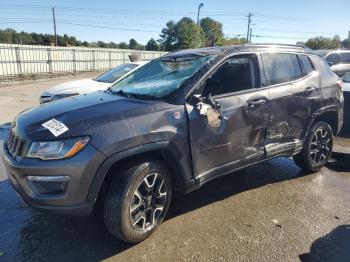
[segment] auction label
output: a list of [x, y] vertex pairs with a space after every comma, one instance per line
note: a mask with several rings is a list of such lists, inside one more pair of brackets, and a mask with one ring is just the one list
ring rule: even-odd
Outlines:
[[47, 129], [56, 137], [57, 137], [62, 134], [69, 130], [67, 126], [66, 126], [61, 122], [55, 119], [52, 119], [42, 124], [43, 127]]

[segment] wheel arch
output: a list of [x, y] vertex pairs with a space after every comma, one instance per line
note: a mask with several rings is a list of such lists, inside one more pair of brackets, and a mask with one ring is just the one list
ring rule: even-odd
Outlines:
[[108, 182], [118, 168], [132, 158], [140, 158], [152, 156], [163, 162], [170, 171], [172, 180], [173, 180], [174, 190], [181, 192], [187, 192], [194, 184], [191, 167], [187, 164], [180, 161], [181, 157], [180, 151], [169, 141], [164, 141], [162, 142], [157, 142], [136, 147], [111, 155], [105, 160], [99, 168], [94, 178], [87, 197], [87, 202], [96, 201], [99, 196], [100, 192], [103, 192], [103, 184]]
[[338, 134], [338, 113], [335, 111], [326, 111], [321, 114], [314, 119], [313, 123], [315, 123], [319, 121], [323, 121], [329, 124], [331, 127], [334, 135]]
[[302, 137], [303, 139], [304, 140], [309, 132], [310, 129], [313, 124], [319, 121], [323, 121], [329, 124], [331, 127], [334, 135], [336, 135], [340, 132], [339, 125], [339, 116], [338, 112], [337, 107], [328, 107], [320, 110], [314, 113], [308, 122]]

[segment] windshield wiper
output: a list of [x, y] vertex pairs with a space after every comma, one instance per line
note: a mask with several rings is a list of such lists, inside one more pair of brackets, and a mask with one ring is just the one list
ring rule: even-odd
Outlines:
[[123, 96], [129, 98], [134, 98], [134, 95], [130, 93], [128, 93], [120, 89], [121, 90], [115, 91], [114, 91], [110, 89], [110, 92], [113, 94], [115, 94]]
[[129, 98], [139, 99], [144, 100], [155, 100], [159, 99], [158, 97], [145, 94], [132, 93], [128, 93], [122, 90], [114, 91], [110, 88], [106, 91], [114, 95], [115, 94], [123, 96]]

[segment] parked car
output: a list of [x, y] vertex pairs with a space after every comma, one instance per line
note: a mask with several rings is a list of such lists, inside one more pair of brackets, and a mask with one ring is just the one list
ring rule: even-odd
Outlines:
[[344, 109], [344, 124], [343, 131], [346, 133], [350, 133], [350, 91], [349, 87], [350, 83], [350, 50], [340, 50], [336, 51], [333, 51], [326, 54], [325, 58], [333, 71], [343, 80], [344, 84], [344, 98], [345, 102]]
[[39, 101], [41, 104], [68, 97], [78, 95], [85, 94], [93, 92], [107, 89], [122, 78], [136, 70], [148, 62], [149, 61], [138, 61], [136, 62], [131, 62], [120, 65], [106, 72], [99, 76], [94, 79], [84, 79], [78, 80], [62, 83], [50, 88], [44, 92], [40, 97]]
[[349, 71], [342, 76], [343, 85], [344, 97], [344, 125], [343, 130], [345, 134], [350, 134], [350, 71]]
[[293, 156], [297, 165], [305, 171], [316, 172], [326, 164], [332, 152], [333, 138], [342, 127], [343, 111], [343, 93], [338, 82], [338, 78], [320, 57], [310, 50], [295, 46], [279, 45], [242, 45], [230, 47], [218, 47], [178, 51], [154, 60], [112, 86], [110, 90], [49, 103], [29, 110], [20, 114], [13, 120], [10, 134], [4, 145], [2, 154], [9, 179], [15, 189], [29, 205], [40, 210], [71, 215], [89, 215], [97, 203], [101, 203], [105, 225], [113, 235], [127, 242], [138, 242], [144, 240], [161, 224], [168, 210], [174, 190], [184, 193], [191, 192], [213, 179], [272, 158]]
[[326, 54], [325, 58], [328, 63], [333, 71], [340, 77], [341, 77], [346, 73], [350, 72], [350, 50], [338, 50], [336, 51], [332, 51]]

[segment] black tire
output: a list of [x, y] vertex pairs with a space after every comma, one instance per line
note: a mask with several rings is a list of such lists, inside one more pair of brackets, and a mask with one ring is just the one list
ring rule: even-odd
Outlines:
[[[323, 121], [319, 121], [314, 123], [310, 129], [304, 144], [302, 151], [293, 157], [296, 164], [302, 169], [307, 172], [316, 172], [326, 165], [332, 153], [333, 143], [333, 134], [332, 129], [329, 124]], [[322, 137], [322, 140], [318, 142], [318, 137]], [[323, 138], [324, 134], [326, 138]]]
[[[162, 222], [170, 205], [172, 193], [172, 185], [169, 172], [161, 162], [155, 159], [144, 159], [133, 164], [129, 164], [122, 168], [120, 173], [114, 175], [112, 179], [106, 195], [104, 206], [104, 221], [107, 228], [112, 235], [126, 242], [135, 243], [141, 242], [152, 234]], [[164, 206], [160, 211], [160, 205]], [[153, 224], [147, 224], [147, 220]], [[138, 219], [140, 221], [135, 224]], [[153, 187], [148, 187], [153, 184]]]

